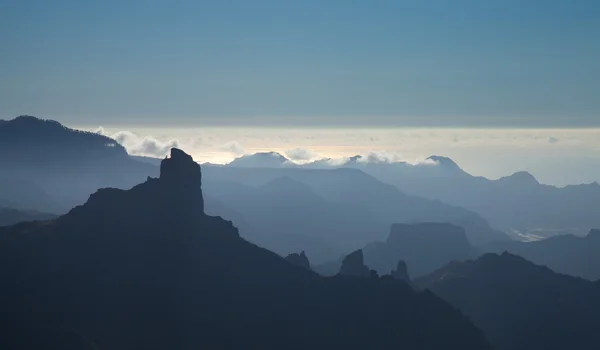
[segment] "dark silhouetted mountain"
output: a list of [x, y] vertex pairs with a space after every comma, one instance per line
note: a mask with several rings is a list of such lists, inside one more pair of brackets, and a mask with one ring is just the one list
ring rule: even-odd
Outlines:
[[310, 263], [304, 251], [303, 250], [300, 254], [296, 253], [289, 254], [285, 259], [291, 263], [295, 265], [306, 269], [310, 269]]
[[585, 278], [593, 281], [600, 280], [600, 230], [591, 230], [587, 236], [581, 237], [570, 235], [558, 236], [538, 241], [530, 242], [516, 242], [497, 243], [482, 247], [482, 249], [488, 252], [500, 253], [506, 251], [523, 257], [537, 264], [544, 265], [559, 273]]
[[396, 267], [399, 260], [406, 262], [411, 276], [420, 276], [430, 273], [454, 260], [464, 260], [473, 258], [477, 256], [477, 250], [470, 245], [462, 228], [451, 224], [435, 223], [422, 223], [413, 225], [405, 224], [395, 224], [391, 226], [390, 234], [385, 242], [376, 242], [369, 244], [363, 249], [366, 263], [369, 267], [376, 270], [381, 274], [388, 274]]
[[295, 166], [295, 164], [282, 155], [276, 152], [265, 152], [261, 153], [257, 153], [250, 155], [245, 155], [235, 159], [227, 165], [229, 166], [234, 167], [266, 168], [293, 167]]
[[33, 221], [50, 220], [55, 218], [56, 216], [52, 214], [44, 213], [33, 211], [23, 211], [7, 208], [0, 207], [0, 226], [8, 226], [27, 221]]
[[[73, 206], [83, 203], [97, 188], [108, 187], [129, 188], [142, 181], [148, 176], [155, 176], [159, 170], [154, 166], [133, 160], [121, 145], [108, 137], [94, 133], [78, 131], [64, 127], [58, 122], [27, 116], [22, 116], [0, 124], [0, 178], [29, 184], [15, 189], [4, 188], [4, 181], [0, 181], [0, 199], [4, 202], [14, 202], [20, 205], [17, 209], [31, 209], [48, 212], [63, 213]], [[38, 202], [30, 193], [32, 188], [39, 188], [49, 199], [40, 196]]]
[[[206, 166], [204, 172], [207, 185], [221, 182], [236, 183], [248, 186], [261, 186], [278, 178], [285, 177], [308, 186], [312, 192], [328, 202], [343, 203], [354, 207], [363, 213], [358, 215], [364, 222], [368, 215], [378, 221], [370, 230], [365, 223], [360, 226], [368, 229], [357, 235], [346, 234], [345, 240], [355, 240], [354, 250], [375, 239], [385, 239], [389, 227], [392, 223], [447, 222], [464, 227], [469, 241], [477, 245], [500, 240], [507, 240], [508, 236], [489, 227], [486, 221], [476, 214], [461, 208], [448, 205], [437, 201], [405, 195], [392, 185], [385, 184], [357, 169], [335, 169], [331, 170], [286, 168], [247, 168]], [[218, 197], [218, 192], [207, 188], [211, 196]], [[353, 220], [353, 216], [345, 215], [346, 220]], [[227, 203], [232, 204], [222, 198], [218, 198]], [[294, 202], [291, 196], [288, 201]], [[316, 230], [314, 234], [322, 234]]]
[[600, 334], [597, 330], [597, 326], [600, 321], [600, 289], [597, 285], [585, 280], [556, 273], [545, 267], [538, 266], [520, 257], [506, 253], [501, 255], [487, 254], [474, 261], [454, 262], [424, 278], [414, 281], [420, 287], [429, 289], [458, 308], [478, 326], [482, 328], [487, 337], [498, 350], [522, 350], [597, 349], [600, 342]]
[[362, 250], [358, 250], [348, 254], [343, 260], [339, 272], [340, 275], [344, 276], [367, 277], [371, 275], [371, 271], [364, 263]]
[[0, 229], [0, 275], [4, 281], [0, 293], [0, 340], [4, 349], [39, 349], [39, 344], [32, 344], [41, 333], [56, 335], [55, 344], [45, 344], [46, 348], [64, 348], [75, 340], [59, 336], [66, 332], [99, 349], [329, 349], [333, 348], [356, 349], [447, 349], [491, 349], [481, 332], [455, 309], [429, 292], [415, 292], [404, 283], [390, 277], [359, 279], [341, 276], [322, 278], [242, 239], [231, 222], [204, 214], [199, 166], [181, 151], [173, 150], [172, 157], [161, 164], [161, 178], [151, 178], [129, 190], [106, 188], [93, 193], [85, 204], [52, 221], [25, 223]]

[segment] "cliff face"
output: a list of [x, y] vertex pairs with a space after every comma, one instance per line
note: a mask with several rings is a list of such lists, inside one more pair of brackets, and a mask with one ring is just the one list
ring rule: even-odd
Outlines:
[[[353, 279], [341, 276], [325, 279], [308, 270], [296, 267], [275, 254], [242, 240], [232, 223], [217, 217], [207, 216], [203, 211], [200, 168], [190, 157], [174, 149], [170, 158], [162, 161], [160, 178], [151, 178], [130, 190], [104, 189], [93, 194], [86, 203], [54, 221], [24, 223], [0, 229], [0, 272], [4, 286], [0, 291], [0, 342], [0, 348], [36, 349], [42, 346], [65, 349], [72, 344], [79, 344], [77, 348], [124, 349], [238, 349], [247, 348], [326, 349], [335, 348], [358, 349], [370, 348], [441, 349], [450, 346], [463, 349], [490, 349], [488, 344], [478, 329], [446, 303], [429, 293], [416, 293], [404, 283], [390, 278]], [[411, 319], [400, 315], [417, 315]]]

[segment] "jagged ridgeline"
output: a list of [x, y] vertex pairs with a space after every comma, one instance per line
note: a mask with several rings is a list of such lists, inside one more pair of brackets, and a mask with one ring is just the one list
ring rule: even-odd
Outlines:
[[454, 308], [429, 292], [416, 292], [403, 281], [388, 277], [339, 276], [323, 278], [241, 238], [231, 222], [206, 215], [203, 210], [200, 167], [184, 152], [173, 148], [170, 158], [162, 160], [160, 178], [151, 178], [129, 190], [103, 189], [91, 195], [88, 201], [55, 220], [24, 223], [0, 229], [0, 275], [4, 284], [0, 291], [1, 349], [380, 349], [491, 349], [482, 333]]

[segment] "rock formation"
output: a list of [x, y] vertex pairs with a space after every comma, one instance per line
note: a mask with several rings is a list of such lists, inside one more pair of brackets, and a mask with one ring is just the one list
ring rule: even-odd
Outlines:
[[371, 276], [371, 273], [368, 267], [364, 265], [363, 256], [362, 250], [358, 250], [352, 253], [351, 253], [344, 258], [340, 269], [339, 274], [345, 276], [351, 276], [364, 277]]
[[470, 245], [467, 239], [463, 228], [451, 224], [441, 223], [422, 223], [420, 224], [392, 224], [388, 239], [384, 242], [377, 242], [367, 245], [364, 249], [365, 263], [376, 270], [382, 275], [389, 273], [396, 268], [399, 260], [406, 262], [411, 276], [421, 276], [431, 272], [454, 260], [462, 260], [473, 258], [477, 255], [477, 250]]
[[406, 281], [404, 282], [410, 283], [410, 279], [406, 263], [404, 261], [400, 260], [398, 264], [396, 269], [392, 271], [391, 276], [399, 280]]
[[297, 266], [310, 270], [310, 263], [304, 251], [303, 250], [300, 254], [296, 253], [289, 254], [285, 259], [291, 263]]

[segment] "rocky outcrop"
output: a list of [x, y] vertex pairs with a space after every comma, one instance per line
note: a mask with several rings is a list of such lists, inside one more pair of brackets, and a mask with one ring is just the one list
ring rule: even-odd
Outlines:
[[171, 157], [163, 160], [160, 167], [160, 180], [172, 198], [171, 202], [179, 202], [179, 207], [184, 207], [197, 212], [204, 212], [204, 205], [201, 187], [202, 183], [202, 179], [200, 167], [191, 157], [179, 149], [173, 148], [171, 151]]
[[345, 276], [349, 276], [366, 277], [371, 276], [371, 272], [368, 267], [364, 265], [363, 256], [362, 250], [358, 250], [352, 253], [351, 253], [344, 258], [340, 269], [339, 274]]
[[299, 267], [305, 268], [310, 270], [310, 263], [304, 251], [303, 250], [300, 254], [296, 253], [289, 254], [285, 259], [289, 262]]
[[406, 281], [404, 282], [410, 283], [410, 279], [406, 263], [404, 261], [400, 260], [398, 264], [396, 269], [392, 271], [391, 276], [399, 280]]
[[451, 224], [441, 223], [423, 223], [419, 224], [392, 224], [388, 239], [384, 242], [376, 242], [367, 245], [364, 249], [365, 263], [383, 275], [389, 273], [396, 268], [399, 260], [406, 262], [410, 276], [421, 276], [432, 272], [453, 260], [462, 260], [473, 258], [477, 255], [477, 250], [470, 245], [467, 239], [463, 228]]

